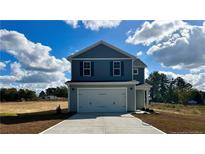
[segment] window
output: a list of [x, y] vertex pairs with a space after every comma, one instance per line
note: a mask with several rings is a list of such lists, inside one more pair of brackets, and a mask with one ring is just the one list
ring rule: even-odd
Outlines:
[[133, 67], [133, 75], [138, 75], [138, 68], [137, 67]]
[[91, 76], [91, 62], [89, 61], [83, 61], [83, 76]]
[[119, 61], [113, 61], [113, 76], [120, 76], [121, 74], [121, 62]]

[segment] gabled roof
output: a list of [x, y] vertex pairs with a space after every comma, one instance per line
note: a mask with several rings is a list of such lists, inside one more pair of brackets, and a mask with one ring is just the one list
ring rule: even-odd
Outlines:
[[110, 48], [111, 48], [116, 51], [124, 55], [127, 55], [125, 56], [132, 58], [130, 59], [135, 59], [136, 57], [118, 48], [106, 42], [101, 40], [102, 41], [99, 41], [92, 45], [79, 51], [80, 52], [77, 52], [74, 54], [66, 58], [69, 60], [69, 61], [78, 56], [88, 51], [93, 48], [94, 48], [99, 45], [104, 45]]
[[143, 68], [148, 66], [139, 59], [140, 58], [135, 58], [134, 62], [133, 60], [133, 65], [139, 67], [143, 67]]

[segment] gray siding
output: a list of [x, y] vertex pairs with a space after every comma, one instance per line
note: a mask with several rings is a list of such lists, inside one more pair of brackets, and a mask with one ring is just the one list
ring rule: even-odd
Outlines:
[[102, 44], [100, 45], [99, 45], [87, 51], [86, 52], [79, 55], [74, 58], [131, 58], [127, 56], [118, 52], [113, 49], [106, 46]]
[[69, 90], [70, 94], [70, 98], [69, 101], [71, 102], [68, 102], [68, 103], [69, 108], [70, 106], [69, 111], [73, 112], [77, 112], [77, 91], [75, 87], [71, 86], [70, 86]]
[[127, 104], [128, 104], [127, 108], [128, 112], [134, 112], [136, 108], [135, 99], [135, 85], [131, 85], [127, 86]]
[[142, 84], [144, 83], [144, 68], [138, 68], [138, 75], [134, 75], [133, 78], [133, 80], [139, 81], [141, 85]]
[[77, 88], [101, 88], [118, 87], [123, 87], [127, 88], [127, 108], [128, 112], [132, 112], [135, 111], [136, 106], [135, 103], [135, 90], [134, 86], [136, 85], [117, 85], [113, 86], [107, 85], [96, 86], [92, 85], [88, 86], [83, 85], [77, 86], [72, 85], [71, 87], [70, 85], [70, 102], [68, 102], [70, 107], [70, 111], [73, 112], [77, 112]]
[[145, 105], [145, 91], [141, 90], [136, 90], [136, 109], [142, 109]]
[[110, 72], [110, 62], [113, 62], [110, 60], [94, 60], [90, 62], [94, 62], [94, 72], [93, 76], [89, 77], [86, 77], [80, 76], [80, 60], [73, 60], [72, 63], [72, 71], [71, 75], [72, 77], [72, 81], [127, 81], [132, 80], [132, 60], [121, 60], [119, 61], [123, 61], [124, 67], [124, 71], [123, 75], [122, 75], [118, 77], [113, 76]]

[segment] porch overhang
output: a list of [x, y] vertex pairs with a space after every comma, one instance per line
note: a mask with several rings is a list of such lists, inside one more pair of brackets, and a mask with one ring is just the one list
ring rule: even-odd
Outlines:
[[142, 90], [149, 91], [152, 86], [146, 83], [144, 84], [136, 85], [136, 90]]
[[83, 82], [68, 81], [64, 84], [69, 85], [135, 85], [140, 83], [137, 81], [119, 81], [121, 82], [118, 81], [114, 82], [116, 81], [106, 82], [87, 82], [85, 81]]

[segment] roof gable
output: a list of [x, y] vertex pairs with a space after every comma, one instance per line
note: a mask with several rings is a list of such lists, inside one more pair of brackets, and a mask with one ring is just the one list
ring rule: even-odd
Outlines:
[[148, 66], [138, 58], [137, 58], [133, 61], [133, 65], [139, 67], [143, 67], [143, 68]]
[[74, 58], [128, 58], [132, 59], [136, 57], [114, 46], [103, 41], [100, 41], [96, 43], [76, 53], [68, 57], [68, 60], [70, 60]]

